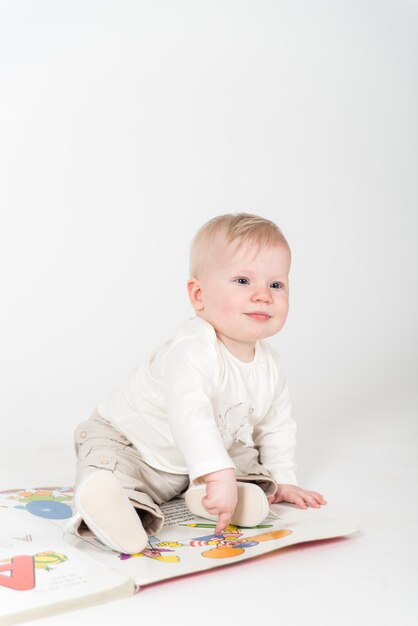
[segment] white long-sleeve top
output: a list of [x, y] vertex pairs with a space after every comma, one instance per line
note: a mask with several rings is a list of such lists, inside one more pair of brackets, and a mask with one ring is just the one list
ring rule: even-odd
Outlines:
[[234, 356], [218, 338], [212, 325], [200, 317], [185, 320], [172, 340], [166, 342], [148, 356], [146, 362], [133, 371], [124, 385], [116, 389], [107, 400], [100, 402], [97, 407], [100, 415], [111, 422], [141, 453], [145, 461], [153, 467], [168, 472], [189, 475], [191, 480], [215, 471], [235, 466], [227, 451], [236, 441], [258, 449], [260, 462], [278, 483], [296, 484], [294, 455], [296, 426], [291, 417], [288, 389], [278, 354], [263, 340], [256, 342], [254, 361], [244, 362]]

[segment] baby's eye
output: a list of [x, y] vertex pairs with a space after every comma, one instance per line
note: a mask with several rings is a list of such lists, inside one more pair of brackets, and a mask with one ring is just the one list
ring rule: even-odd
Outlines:
[[284, 285], [280, 282], [275, 282], [271, 284], [271, 287], [275, 289], [281, 289], [283, 286]]
[[247, 278], [243, 277], [240, 277], [234, 280], [240, 284], [248, 284], [248, 282], [249, 282]]

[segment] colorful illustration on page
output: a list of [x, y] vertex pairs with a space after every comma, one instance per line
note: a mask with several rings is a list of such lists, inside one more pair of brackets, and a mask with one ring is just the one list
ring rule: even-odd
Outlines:
[[[206, 547], [210, 548], [201, 552], [201, 556], [205, 558], [234, 558], [244, 553], [246, 549], [252, 548], [262, 542], [278, 540], [292, 534], [291, 530], [284, 529], [272, 530], [257, 535], [246, 537], [239, 530], [237, 526], [231, 524], [224, 533], [216, 534], [211, 534], [199, 537], [192, 538], [189, 543], [184, 543], [173, 541], [162, 542], [156, 537], [150, 537], [149, 540], [150, 547], [139, 553], [130, 555], [128, 554], [120, 554], [120, 559], [125, 560], [144, 556], [156, 560], [167, 563], [171, 563], [180, 562], [180, 557], [174, 553], [176, 548], [197, 548]], [[206, 524], [199, 524], [199, 527], [214, 527], [214, 525]], [[186, 526], [196, 526], [194, 523]]]
[[17, 489], [5, 491], [0, 491], [1, 495], [8, 495], [6, 502], [19, 502], [13, 508], [25, 510], [38, 517], [49, 519], [69, 519], [72, 515], [72, 511], [70, 505], [72, 498], [73, 488], [47, 487], [41, 487], [35, 488], [29, 491], [21, 489]]
[[[19, 591], [27, 591], [35, 588], [36, 582], [35, 569], [42, 569], [48, 571], [53, 571], [56, 566], [68, 560], [68, 557], [64, 554], [52, 551], [37, 552], [34, 556], [26, 555], [18, 555], [0, 561], [0, 586]], [[25, 542], [29, 539], [24, 538]]]

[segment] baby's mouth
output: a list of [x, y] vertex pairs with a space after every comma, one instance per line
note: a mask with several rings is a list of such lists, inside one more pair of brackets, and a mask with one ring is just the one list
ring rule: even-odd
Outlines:
[[247, 313], [245, 314], [253, 319], [255, 319], [261, 321], [265, 321], [269, 320], [271, 316], [267, 314], [259, 312], [255, 312], [253, 313]]

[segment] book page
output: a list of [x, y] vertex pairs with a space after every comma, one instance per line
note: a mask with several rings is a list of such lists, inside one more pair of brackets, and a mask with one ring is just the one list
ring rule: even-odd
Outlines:
[[77, 547], [114, 569], [132, 577], [138, 587], [167, 579], [234, 563], [298, 543], [336, 537], [356, 532], [356, 527], [351, 523], [328, 517], [326, 510], [316, 509], [301, 510], [289, 505], [274, 505], [272, 513], [263, 523], [254, 528], [244, 528], [231, 524], [222, 534], [215, 534], [215, 522], [194, 516], [188, 511], [183, 499], [176, 499], [160, 507], [166, 517], [166, 524], [157, 536], [148, 536], [148, 545], [142, 552], [132, 555], [114, 552], [102, 545], [99, 547], [74, 537], [70, 539]]
[[[141, 586], [183, 575], [237, 562], [298, 543], [353, 534], [357, 530], [353, 523], [335, 518], [330, 513], [330, 507], [302, 510], [288, 504], [272, 505], [271, 514], [259, 527], [247, 528], [231, 525], [221, 534], [215, 534], [215, 522], [194, 516], [188, 511], [183, 498], [177, 498], [161, 506], [165, 519], [165, 525], [157, 535], [148, 537], [148, 544], [142, 552], [133, 555], [114, 552], [92, 535], [81, 539], [70, 533], [65, 534], [66, 544], [73, 546], [91, 558], [132, 579], [136, 585]], [[72, 488], [67, 487], [33, 488], [0, 492], [0, 507], [13, 508], [23, 516], [36, 516], [53, 531], [61, 531], [71, 513]]]
[[0, 625], [12, 624], [36, 617], [129, 595], [134, 592], [134, 586], [131, 580], [122, 574], [118, 574], [63, 541], [61, 529], [45, 523], [22, 509], [13, 510], [2, 506], [0, 510]]

